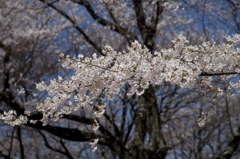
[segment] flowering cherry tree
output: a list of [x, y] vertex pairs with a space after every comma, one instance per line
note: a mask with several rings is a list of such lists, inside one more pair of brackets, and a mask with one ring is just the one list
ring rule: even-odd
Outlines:
[[[233, 38], [227, 37], [228, 43], [224, 43], [218, 46], [213, 43], [208, 42], [198, 46], [188, 46], [186, 38], [180, 35], [177, 39], [173, 40], [173, 48], [167, 49], [162, 49], [161, 51], [152, 53], [145, 47], [140, 44], [136, 41], [129, 46], [128, 51], [118, 53], [112, 48], [108, 46], [102, 51], [105, 56], [97, 57], [96, 53], [89, 57], [84, 58], [81, 54], [78, 58], [70, 59], [68, 55], [66, 58], [62, 52], [59, 56], [63, 59], [62, 67], [69, 69], [75, 69], [75, 74], [68, 80], [64, 80], [60, 77], [53, 79], [48, 83], [41, 82], [36, 85], [40, 91], [46, 90], [50, 96], [38, 105], [36, 109], [44, 114], [42, 121], [45, 125], [48, 118], [53, 118], [56, 120], [61, 116], [65, 114], [70, 114], [72, 110], [78, 110], [81, 106], [85, 107], [89, 107], [95, 99], [103, 94], [109, 99], [113, 99], [114, 95], [117, 94], [126, 82], [132, 87], [128, 93], [129, 97], [136, 93], [139, 97], [151, 85], [159, 85], [166, 81], [180, 86], [184, 88], [203, 87], [210, 89], [216, 89], [217, 93], [223, 94], [222, 88], [213, 88], [211, 84], [211, 78], [199, 79], [199, 76], [228, 75], [236, 75], [240, 73], [239, 63], [240, 61], [240, 53], [238, 48], [236, 48], [240, 40], [240, 36], [236, 34]], [[100, 117], [104, 112], [104, 104], [101, 100], [93, 116]], [[231, 93], [231, 89], [237, 89], [240, 87], [239, 82], [230, 82], [228, 88], [228, 93]], [[74, 101], [68, 101], [67, 106], [59, 110], [59, 106], [70, 98], [74, 93]], [[72, 102], [77, 103], [76, 107], [72, 106]]]
[[[50, 96], [37, 105], [36, 109], [44, 115], [40, 121], [46, 126], [49, 118], [57, 120], [64, 115], [69, 115], [72, 111], [76, 111], [83, 107], [90, 107], [96, 101], [93, 117], [98, 118], [104, 114], [105, 105], [103, 99], [98, 99], [102, 94], [109, 99], [113, 99], [114, 95], [117, 94], [127, 81], [131, 88], [127, 95], [131, 96], [136, 93], [139, 96], [143, 95], [145, 90], [149, 88], [149, 85], [159, 85], [166, 81], [184, 88], [188, 88], [201, 87], [203, 92], [205, 88], [215, 90], [220, 95], [227, 93], [231, 93], [231, 89], [238, 89], [240, 86], [240, 82], [230, 82], [225, 92], [220, 87], [214, 88], [211, 84], [211, 78], [199, 79], [199, 76], [226, 75], [230, 74], [235, 75], [240, 73], [240, 69], [239, 65], [240, 59], [240, 51], [236, 47], [240, 41], [240, 36], [236, 34], [232, 38], [228, 37], [226, 42], [217, 46], [213, 43], [208, 42], [198, 46], [188, 46], [186, 38], [181, 35], [173, 41], [173, 47], [169, 49], [163, 49], [158, 52], [151, 53], [147, 48], [135, 41], [128, 47], [128, 51], [117, 53], [111, 46], [106, 46], [102, 53], [105, 55], [99, 57], [95, 54], [90, 57], [84, 57], [81, 55], [77, 58], [70, 59], [68, 55], [66, 58], [62, 52], [59, 57], [63, 59], [63, 67], [69, 69], [75, 69], [75, 74], [69, 80], [65, 80], [61, 77], [52, 80], [48, 83], [43, 82], [36, 84], [37, 89], [41, 91], [47, 91]], [[25, 111], [25, 116], [17, 116], [16, 111], [3, 112], [5, 113], [1, 117], [7, 124], [15, 125], [26, 124], [28, 121], [27, 116], [31, 116], [31, 112]], [[198, 119], [199, 126], [203, 126], [205, 122], [206, 114]], [[97, 131], [100, 125], [95, 118], [93, 121], [93, 130]], [[95, 148], [97, 138], [91, 146]], [[30, 123], [36, 123], [36, 120], [30, 120]], [[66, 104], [61, 108], [62, 103]], [[73, 96], [74, 100], [69, 99]]]
[[[0, 119], [5, 123], [13, 126], [9, 149], [10, 154], [15, 140], [20, 146], [21, 157], [24, 158], [24, 146], [28, 141], [21, 140], [28, 127], [37, 131], [31, 135], [43, 138], [44, 146], [52, 151], [70, 158], [78, 156], [71, 141], [90, 142], [91, 149], [96, 153], [94, 157], [106, 154], [107, 158], [117, 157], [122, 158], [164, 158], [168, 155], [196, 158], [208, 158], [212, 157], [221, 158], [232, 156], [236, 151], [239, 144], [238, 115], [239, 110], [236, 105], [238, 96], [240, 65], [239, 41], [240, 43], [238, 12], [238, 3], [234, 1], [219, 2], [177, 1], [160, 1], [150, 0], [146, 1], [82, 0], [57, 1], [37, 0], [31, 2], [27, 1], [16, 2], [12, 1], [4, 2], [0, 16], [0, 54], [2, 63], [0, 68], [4, 75], [1, 79], [2, 85], [0, 95], [1, 102]], [[197, 17], [189, 17], [194, 8], [201, 18], [200, 25]], [[226, 20], [226, 25], [217, 23], [216, 16], [221, 18], [221, 22]], [[7, 156], [3, 146], [0, 150], [0, 155]], [[210, 139], [216, 139], [217, 145], [209, 143]], [[89, 151], [84, 146], [80, 145], [82, 150]], [[13, 138], [16, 131], [18, 142]], [[227, 36], [228, 26], [232, 32]], [[97, 143], [102, 154], [98, 154]], [[229, 134], [223, 140], [222, 134]], [[34, 145], [29, 141], [28, 145]]]

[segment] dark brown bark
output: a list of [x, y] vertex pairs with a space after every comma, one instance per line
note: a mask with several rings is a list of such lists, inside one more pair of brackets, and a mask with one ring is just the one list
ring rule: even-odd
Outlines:
[[232, 140], [228, 142], [228, 144], [224, 151], [220, 154], [218, 154], [220, 155], [214, 158], [216, 159], [230, 159], [235, 151], [236, 151], [239, 146], [240, 142], [240, 126], [238, 129], [238, 134], [234, 136]]
[[[149, 88], [145, 90], [144, 94], [138, 97], [138, 107], [136, 113], [136, 118], [134, 122], [136, 126], [134, 134], [133, 145], [134, 158], [151, 159], [164, 159], [167, 154], [168, 150], [166, 146], [166, 142], [162, 133], [161, 123], [160, 118], [160, 114], [158, 110], [158, 106], [156, 102], [155, 93], [154, 89], [153, 89], [152, 85], [149, 85]], [[147, 145], [145, 147], [145, 143], [147, 132], [149, 135], [149, 140]]]

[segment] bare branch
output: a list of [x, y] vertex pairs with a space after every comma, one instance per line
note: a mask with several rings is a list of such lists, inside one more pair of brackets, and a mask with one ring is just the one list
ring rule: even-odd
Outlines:
[[230, 141], [229, 142], [226, 148], [225, 149], [219, 156], [215, 157], [215, 159], [230, 159], [233, 154], [237, 149], [240, 143], [240, 128], [238, 128], [238, 134]]
[[210, 76], [223, 75], [235, 75], [240, 74], [234, 71], [223, 71], [221, 72], [203, 72], [198, 76]]
[[105, 56], [102, 52], [101, 48], [99, 46], [98, 47], [96, 43], [91, 40], [89, 36], [85, 33], [83, 29], [79, 27], [77, 23], [76, 23], [74, 19], [73, 19], [63, 11], [54, 6], [52, 3], [48, 3], [44, 0], [39, 0], [42, 2], [52, 8], [56, 11], [63, 16], [73, 24], [73, 27], [77, 29], [79, 33], [81, 33], [89, 44], [91, 44], [101, 55]]

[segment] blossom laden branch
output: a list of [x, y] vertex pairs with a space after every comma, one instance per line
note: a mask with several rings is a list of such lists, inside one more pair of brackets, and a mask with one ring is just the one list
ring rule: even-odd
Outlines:
[[[213, 43], [206, 42], [198, 46], [188, 46], [186, 38], [181, 35], [173, 41], [173, 48], [160, 50], [159, 52], [155, 52], [153, 56], [146, 47], [142, 46], [136, 41], [129, 46], [127, 52], [125, 51], [117, 53], [110, 46], [106, 46], [103, 51], [106, 56], [97, 57], [94, 53], [92, 57], [85, 57], [81, 56], [71, 59], [68, 57], [65, 58], [61, 55], [64, 58], [62, 66], [68, 69], [73, 69], [77, 72], [72, 76], [70, 80], [63, 80], [62, 78], [54, 79], [48, 84], [44, 83], [44, 82], [37, 84], [37, 88], [41, 91], [46, 89], [51, 97], [45, 100], [37, 106], [37, 109], [42, 112], [46, 118], [54, 116], [53, 112], [57, 110], [60, 105], [70, 98], [71, 94], [67, 94], [70, 92], [78, 92], [74, 97], [74, 102], [78, 103], [78, 108], [74, 108], [76, 111], [80, 106], [89, 107], [90, 103], [104, 91], [104, 95], [110, 99], [114, 97], [114, 96], [127, 81], [131, 87], [131, 89], [128, 95], [136, 94], [141, 95], [148, 86], [150, 84], [160, 84], [164, 81], [166, 81], [185, 87], [193, 88], [199, 85], [206, 85], [206, 82], [199, 83], [198, 76], [205, 76], [237, 74], [239, 69], [240, 54], [239, 50], [234, 47], [239, 40], [237, 40], [236, 36], [227, 39], [231, 44], [222, 43], [221, 45], [217, 46]], [[69, 114], [73, 109], [69, 103], [68, 109], [62, 109], [58, 115]], [[218, 71], [224, 69], [224, 71]]]
[[[99, 57], [95, 54], [90, 57], [81, 56], [72, 59], [68, 56], [64, 57], [62, 53], [60, 56], [63, 62], [62, 66], [67, 69], [71, 69], [75, 70], [75, 74], [70, 79], [66, 80], [61, 77], [52, 80], [48, 83], [43, 82], [35, 84], [39, 91], [46, 91], [50, 96], [37, 105], [36, 110], [42, 113], [42, 117], [41, 122], [46, 125], [49, 118], [56, 120], [65, 115], [69, 115], [72, 111], [76, 111], [82, 107], [93, 109], [93, 113], [94, 117], [92, 121], [92, 128], [94, 132], [98, 130], [99, 124], [97, 119], [103, 115], [105, 110], [105, 103], [97, 98], [103, 95], [111, 100], [120, 90], [126, 82], [131, 86], [131, 90], [127, 94], [131, 96], [132, 94], [142, 95], [149, 85], [159, 85], [166, 81], [180, 86], [184, 88], [193, 88], [197, 87], [203, 89], [211, 89], [211, 78], [199, 80], [199, 76], [228, 75], [235, 75], [239, 73], [240, 51], [236, 46], [240, 41], [240, 36], [237, 35], [232, 38], [227, 37], [227, 42], [217, 45], [214, 43], [206, 42], [201, 45], [195, 46], [187, 45], [188, 42], [186, 38], [181, 35], [171, 42], [173, 42], [173, 47], [168, 49], [163, 49], [157, 52], [151, 53], [147, 48], [136, 41], [129, 46], [127, 51], [117, 52], [110, 46], [106, 46], [103, 51], [104, 55]], [[237, 89], [240, 85], [239, 83], [230, 83], [231, 87]], [[93, 150], [97, 149], [95, 146], [96, 139], [92, 143]], [[199, 122], [203, 126], [205, 118]], [[4, 120], [8, 118], [1, 116]], [[96, 107], [92, 108], [94, 104]]]

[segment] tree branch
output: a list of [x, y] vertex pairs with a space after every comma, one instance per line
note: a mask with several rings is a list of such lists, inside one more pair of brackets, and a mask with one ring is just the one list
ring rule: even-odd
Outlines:
[[[128, 150], [126, 149], [122, 143], [118, 140], [116, 136], [115, 136], [102, 125], [100, 123], [99, 131], [103, 134], [102, 141], [100, 140], [99, 139], [99, 144], [105, 145], [109, 146], [109, 148], [116, 152], [121, 156], [124, 151], [125, 155], [127, 153], [129, 154]], [[87, 124], [92, 124], [92, 119], [87, 118], [83, 117], [81, 117], [74, 115], [64, 115], [63, 118], [64, 118], [75, 121]], [[114, 131], [118, 131], [118, 133], [120, 133], [118, 129]], [[90, 136], [94, 138], [96, 137], [94, 136]], [[110, 143], [111, 145], [110, 147], [109, 144], [106, 143]], [[117, 128], [115, 127], [114, 127], [115, 129]], [[103, 140], [105, 142], [102, 142]], [[106, 115], [105, 117], [107, 118]]]
[[223, 72], [225, 71], [219, 72], [204, 72], [204, 71], [198, 76], [210, 76], [223, 75], [235, 75], [240, 74], [234, 71], [229, 71]]
[[153, 24], [147, 24], [146, 25], [144, 12], [142, 4], [142, 0], [133, 0], [134, 8], [137, 22], [137, 26], [138, 26], [141, 36], [143, 40], [143, 44], [152, 52], [153, 52], [155, 43], [154, 41], [154, 37], [156, 33], [156, 28], [158, 21], [158, 16], [162, 13], [163, 9], [164, 8], [160, 7], [159, 3], [157, 3], [158, 7], [157, 5], [156, 16], [157, 16], [155, 22], [154, 20]]
[[[73, 158], [69, 152], [67, 151], [66, 153], [65, 144], [64, 146], [65, 152], [59, 149], [57, 149], [51, 146], [48, 141], [45, 135], [40, 131], [38, 131], [41, 136], [43, 137], [45, 144], [45, 146], [51, 150], [62, 154], [66, 156], [70, 159], [74, 159]], [[60, 140], [60, 141], [62, 145], [62, 140]]]
[[73, 27], [77, 29], [79, 33], [83, 35], [87, 42], [93, 46], [101, 55], [105, 56], [105, 54], [103, 54], [102, 50], [99, 46], [98, 47], [96, 43], [92, 41], [89, 37], [84, 31], [83, 29], [79, 27], [77, 23], [68, 15], [63, 11], [54, 6], [52, 3], [48, 3], [44, 0], [38, 0], [40, 1], [48, 6], [52, 8], [67, 19], [69, 21], [73, 24]]
[[22, 141], [21, 132], [21, 128], [19, 127], [17, 127], [17, 134], [19, 142], [20, 149], [21, 157], [23, 159], [25, 159], [24, 152], [24, 147]]
[[28, 123], [24, 125], [40, 130], [44, 130], [60, 138], [61, 138], [72, 141], [89, 141], [90, 137], [94, 137], [96, 138], [98, 137], [94, 134], [93, 134], [86, 132], [80, 131], [77, 129], [66, 128], [54, 126], [49, 125], [45, 126], [42, 126], [42, 123], [38, 122], [36, 124]]
[[0, 150], [0, 156], [4, 158], [5, 159], [12, 159], [7, 155], [3, 154], [2, 150], [1, 152]]
[[143, 10], [142, 4], [142, 0], [133, 0], [134, 7], [135, 13], [136, 18], [138, 27], [141, 35], [144, 41], [145, 37], [145, 35], [144, 35], [145, 33], [145, 29], [143, 28], [146, 28], [145, 21], [145, 16]]
[[136, 35], [134, 33], [130, 32], [125, 28], [122, 27], [118, 25], [116, 20], [114, 16], [113, 16], [110, 11], [109, 13], [111, 17], [115, 23], [116, 24], [114, 24], [107, 20], [102, 18], [98, 15], [96, 14], [88, 1], [84, 0], [71, 0], [71, 1], [84, 6], [87, 10], [91, 17], [100, 24], [104, 26], [106, 26], [110, 27], [110, 29], [120, 34], [125, 37], [125, 38], [129, 43], [130, 45], [130, 42], [126, 36], [126, 35], [130, 35], [130, 36], [132, 40], [137, 39]]
[[62, 140], [61, 138], [60, 141], [60, 142], [65, 151], [66, 156], [71, 159], [74, 159], [70, 153], [68, 149], [65, 145], [63, 141]]
[[140, 97], [142, 104], [145, 104], [148, 110], [147, 115], [148, 120], [149, 124], [148, 123], [150, 138], [148, 145], [146, 147], [148, 155], [148, 158], [151, 159], [165, 158], [166, 154], [167, 156], [167, 151], [166, 142], [163, 135], [160, 117], [159, 115], [160, 115], [158, 108], [158, 105], [156, 101], [155, 93], [154, 89], [152, 85], [149, 85], [149, 88], [145, 90], [144, 94]]
[[238, 129], [238, 134], [229, 142], [227, 146], [223, 152], [223, 153], [216, 157], [214, 158], [217, 159], [230, 159], [231, 157], [238, 147], [240, 143], [240, 126]]

